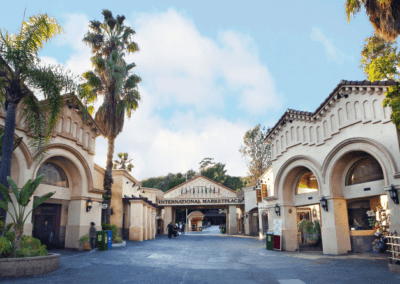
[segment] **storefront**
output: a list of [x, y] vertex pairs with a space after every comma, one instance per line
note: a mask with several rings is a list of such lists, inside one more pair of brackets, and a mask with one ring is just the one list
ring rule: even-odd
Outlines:
[[[400, 230], [400, 207], [390, 198], [389, 191], [400, 189], [400, 175], [398, 163], [400, 157], [398, 131], [390, 118], [391, 109], [382, 107], [385, 91], [390, 82], [366, 82], [342, 81], [313, 113], [293, 110], [287, 110], [265, 139], [271, 146], [274, 193], [263, 199], [267, 202], [269, 231], [273, 231], [272, 225], [275, 219], [282, 219], [282, 250], [292, 251], [313, 246], [318, 248], [322, 247], [324, 254], [343, 254], [352, 251], [370, 251], [371, 236], [376, 232], [375, 222], [389, 212], [390, 219], [390, 231]], [[379, 212], [380, 217], [373, 219], [369, 214]]]

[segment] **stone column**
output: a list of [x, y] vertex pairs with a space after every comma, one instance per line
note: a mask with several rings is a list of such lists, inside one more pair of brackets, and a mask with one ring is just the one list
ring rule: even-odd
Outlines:
[[296, 208], [292, 205], [280, 205], [280, 216], [275, 216], [276, 219], [282, 219], [282, 250], [289, 251], [294, 251], [298, 250], [298, 241], [297, 237], [298, 233], [297, 214]]
[[164, 234], [168, 234], [168, 230], [167, 227], [172, 220], [172, 215], [173, 207], [169, 206], [165, 206], [167, 207], [164, 207]]
[[321, 208], [321, 231], [323, 250], [323, 254], [346, 254], [351, 249], [350, 234], [348, 220], [347, 204], [345, 199], [338, 197], [334, 197], [325, 197], [328, 201], [328, 212]]
[[129, 240], [142, 241], [143, 241], [143, 201], [141, 200], [130, 200], [130, 212], [129, 217], [130, 215], [129, 226]]
[[249, 212], [245, 212], [244, 215], [244, 228], [245, 232], [243, 232], [247, 235], [250, 235], [250, 219]]
[[261, 215], [262, 210], [259, 209], [258, 211], [259, 225], [259, 237], [262, 238], [263, 238], [264, 233], [263, 230], [263, 222], [262, 213]]
[[[390, 217], [390, 223], [389, 228], [390, 232], [394, 232], [397, 231], [397, 233], [400, 233], [400, 204], [395, 204], [392, 199], [391, 200], [390, 193], [387, 191], [392, 188], [390, 187], [385, 187], [384, 190], [386, 191], [388, 202], [388, 208], [390, 211], [389, 219]], [[398, 191], [398, 195], [400, 192], [398, 189], [400, 189], [400, 185], [398, 185], [394, 184], [396, 190], [397, 189]]]
[[236, 205], [232, 205], [234, 206], [229, 206], [229, 234], [237, 234], [236, 215]]
[[148, 239], [152, 239], [152, 219], [153, 217], [151, 213], [152, 212], [152, 208], [151, 205], [148, 205], [147, 208], [147, 237]]
[[148, 229], [147, 231], [148, 223], [148, 207], [147, 203], [144, 203], [143, 206], [143, 240], [148, 240]]

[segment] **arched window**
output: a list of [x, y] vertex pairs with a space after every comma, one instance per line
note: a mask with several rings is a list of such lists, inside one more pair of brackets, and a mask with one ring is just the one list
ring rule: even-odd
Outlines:
[[352, 185], [364, 183], [379, 180], [383, 180], [384, 178], [383, 172], [381, 167], [377, 160], [371, 157], [367, 157], [369, 158], [364, 158], [359, 160], [352, 165], [348, 173], [346, 180], [346, 185]]
[[316, 178], [314, 174], [310, 171], [304, 174], [303, 174], [298, 183], [296, 189], [296, 194], [304, 194], [308, 193], [317, 192], [318, 190], [318, 183]]
[[38, 176], [44, 173], [45, 177], [42, 182], [44, 184], [63, 187], [69, 187], [68, 180], [66, 175], [63, 169], [59, 166], [55, 164], [50, 162], [46, 162], [41, 165], [37, 173], [37, 177]]

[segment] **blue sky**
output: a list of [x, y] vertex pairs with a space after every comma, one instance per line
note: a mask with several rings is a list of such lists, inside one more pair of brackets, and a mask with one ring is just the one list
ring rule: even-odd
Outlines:
[[[348, 24], [345, 16], [344, 1], [294, 1], [156, 1], [26, 1], [15, 0], [3, 3], [0, 12], [0, 27], [12, 33], [16, 32], [21, 22], [25, 7], [27, 16], [38, 13], [47, 13], [58, 18], [67, 32], [49, 43], [40, 54], [45, 62], [61, 64], [78, 74], [90, 69], [90, 50], [81, 42], [89, 20], [102, 20], [101, 9], [110, 9], [114, 15], [123, 14], [127, 17], [126, 22], [137, 31], [135, 39], [141, 49], [137, 55], [127, 57], [129, 62], [136, 62], [136, 71], [144, 79], [139, 88], [143, 99], [138, 110], [125, 125], [124, 132], [116, 139], [115, 152], [128, 152], [133, 156], [135, 168], [132, 173], [138, 179], [197, 168], [200, 161], [205, 157], [212, 157], [219, 162], [226, 163], [229, 174], [245, 176], [247, 168], [238, 151], [245, 131], [259, 124], [272, 127], [287, 108], [314, 111], [341, 80], [363, 80], [365, 76], [360, 68], [360, 53], [366, 37], [374, 32], [363, 10]], [[97, 140], [95, 162], [105, 167], [107, 143], [101, 136]]]

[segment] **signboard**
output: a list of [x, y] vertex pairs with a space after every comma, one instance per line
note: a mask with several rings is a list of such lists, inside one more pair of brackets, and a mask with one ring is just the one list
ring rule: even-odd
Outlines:
[[262, 198], [261, 189], [256, 189], [257, 203], [262, 203]]
[[168, 205], [172, 204], [177, 205], [197, 205], [201, 204], [205, 205], [218, 204], [242, 204], [244, 200], [244, 198], [198, 198], [184, 199], [179, 198], [175, 199], [157, 199], [158, 206], [159, 205]]
[[264, 200], [264, 198], [268, 197], [267, 184], [262, 184], [261, 187], [262, 185], [261, 191], [262, 189], [262, 197]]
[[282, 220], [280, 219], [275, 219], [274, 222], [274, 249], [277, 250], [281, 250], [282, 236]]

